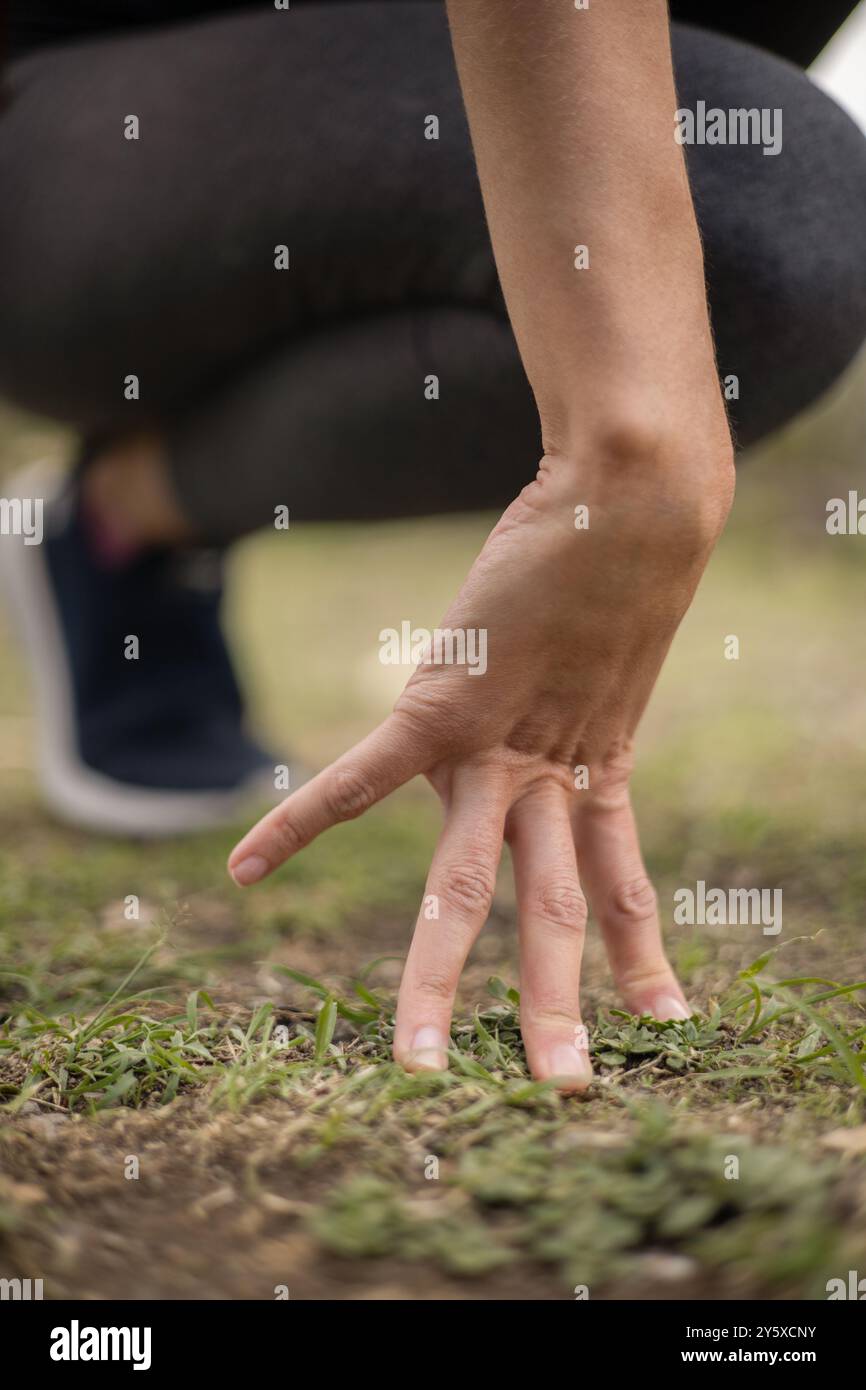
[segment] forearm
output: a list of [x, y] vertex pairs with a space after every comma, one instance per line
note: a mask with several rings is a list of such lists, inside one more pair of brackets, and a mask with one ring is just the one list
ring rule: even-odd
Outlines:
[[452, 36], [495, 254], [512, 325], [539, 408], [547, 451], [569, 452], [576, 430], [583, 434], [620, 399], [623, 415], [644, 418], [651, 429], [655, 412], [661, 410], [659, 380], [683, 397], [718, 398], [699, 239], [681, 149], [674, 139], [675, 100], [666, 6], [662, 0], [618, 0], [577, 11], [569, 0], [447, 0]]

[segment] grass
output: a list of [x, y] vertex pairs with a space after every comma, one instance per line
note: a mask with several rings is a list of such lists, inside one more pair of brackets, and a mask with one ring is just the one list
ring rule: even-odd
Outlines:
[[[860, 1265], [866, 1237], [866, 940], [863, 933], [866, 749], [862, 736], [862, 549], [823, 530], [824, 500], [851, 487], [864, 417], [855, 379], [840, 399], [743, 468], [735, 516], [674, 647], [643, 729], [635, 796], [646, 856], [663, 905], [668, 948], [696, 1009], [690, 1021], [661, 1025], [620, 1012], [594, 930], [587, 944], [584, 995], [596, 1081], [586, 1098], [565, 1098], [528, 1078], [520, 1036], [513, 893], [505, 864], [490, 922], [470, 957], [454, 1026], [448, 1075], [407, 1077], [389, 1058], [396, 984], [439, 821], [430, 793], [413, 785], [361, 820], [331, 833], [256, 892], [237, 894], [222, 869], [236, 830], [161, 845], [100, 841], [50, 822], [32, 788], [27, 682], [12, 645], [0, 643], [0, 1275], [44, 1277], [48, 1296], [271, 1297], [279, 1284], [304, 1298], [648, 1296], [824, 1297], [826, 1281]], [[343, 749], [386, 712], [401, 675], [374, 660], [377, 631], [404, 618], [434, 624], [485, 532], [485, 518], [459, 518], [394, 526], [306, 529], [239, 548], [230, 617], [261, 729], [315, 767]], [[757, 928], [675, 928], [672, 893], [699, 878], [716, 885], [783, 887], [784, 932], [769, 942]], [[36, 421], [0, 422], [10, 464], [63, 444]], [[740, 636], [740, 661], [722, 659], [727, 634]]]
[[[205, 990], [191, 990], [182, 1012], [124, 991], [162, 941], [150, 946], [135, 968], [94, 1015], [50, 1017], [28, 1004], [7, 1020], [0, 1055], [18, 1075], [0, 1084], [13, 1114], [38, 1096], [41, 1104], [60, 1110], [92, 1112], [122, 1103], [134, 1106], [170, 1103], [181, 1090], [217, 1080], [212, 1101], [238, 1107], [264, 1094], [289, 1094], [300, 1075], [303, 1088], [316, 1086], [321, 1068], [347, 1080], [347, 1091], [355, 1091], [357, 1066], [390, 1069], [395, 1003], [363, 978], [351, 982], [351, 993], [340, 993], [307, 974], [280, 966], [273, 967], [314, 996], [316, 1010], [289, 1008], [284, 1017], [271, 1001], [260, 1004], [240, 1026], [232, 1012], [226, 1019]], [[859, 996], [866, 982], [844, 985], [809, 976], [775, 980], [764, 977], [774, 953], [770, 951], [738, 974], [735, 986], [704, 1015], [662, 1023], [611, 1008], [598, 1020], [589, 1043], [600, 1086], [624, 1085], [655, 1092], [671, 1082], [688, 1079], [694, 1097], [702, 1084], [715, 1084], [730, 1098], [756, 1094], [755, 1081], [803, 1091], [833, 1085], [846, 1097], [850, 1087], [866, 1092], [862, 1041], [866, 1033]], [[487, 989], [495, 1001], [453, 1025], [450, 1054], [456, 1084], [464, 1077], [482, 1083], [509, 1105], [536, 1094], [557, 1098], [549, 1084], [529, 1081], [519, 1028], [519, 990], [492, 976]], [[334, 1037], [340, 1020], [346, 1025], [342, 1042]]]
[[[62, 1114], [165, 1107], [199, 1089], [212, 1116], [238, 1116], [270, 1100], [290, 1115], [288, 1164], [306, 1186], [314, 1175], [329, 1174], [320, 1192], [276, 1208], [303, 1230], [321, 1255], [359, 1262], [406, 1261], [450, 1278], [482, 1281], [498, 1271], [538, 1266], [554, 1288], [601, 1289], [656, 1275], [675, 1285], [701, 1277], [726, 1288], [814, 1296], [855, 1251], [844, 1237], [844, 1162], [827, 1153], [819, 1163], [797, 1146], [705, 1127], [709, 1112], [796, 1103], [799, 1124], [833, 1119], [842, 1133], [864, 1106], [862, 983], [844, 986], [808, 977], [771, 978], [774, 950], [746, 967], [708, 1014], [663, 1024], [610, 1009], [599, 1018], [589, 1043], [598, 1079], [589, 1098], [567, 1099], [528, 1077], [519, 1031], [519, 993], [494, 976], [488, 985], [491, 1001], [453, 1025], [450, 1073], [410, 1077], [392, 1063], [393, 999], [372, 983], [375, 968], [343, 990], [285, 966], [280, 968], [312, 1001], [306, 1011], [265, 1002], [252, 1012], [222, 1009], [202, 990], [192, 990], [179, 1011], [126, 991], [162, 942], [159, 937], [95, 1016], [50, 1018], [28, 1004], [19, 1010], [0, 1045], [0, 1071], [11, 1114], [38, 1106]], [[247, 1203], [275, 1202], [249, 1154], [238, 1173]]]
[[[159, 939], [94, 1015], [50, 1017], [32, 1005], [23, 1005], [7, 1021], [0, 1056], [11, 1059], [19, 1075], [0, 1084], [13, 1114], [36, 1097], [56, 1109], [93, 1111], [122, 1103], [138, 1106], [172, 1101], [180, 1089], [218, 1079], [215, 1097], [239, 1105], [271, 1090], [279, 1094], [302, 1071], [305, 1085], [313, 1079], [310, 1069], [334, 1064], [345, 1075], [359, 1062], [389, 1065], [394, 1005], [363, 978], [351, 981], [351, 993], [341, 994], [311, 976], [282, 965], [273, 968], [314, 995], [316, 1012], [292, 1009], [283, 1022], [271, 1001], [261, 1004], [244, 1024], [221, 1021], [215, 1003], [203, 989], [190, 991], [182, 1013], [125, 991], [163, 941]], [[662, 1023], [612, 1008], [598, 1022], [589, 1045], [602, 1084], [641, 1077], [642, 1086], [679, 1077], [730, 1084], [762, 1077], [796, 1086], [798, 1078], [866, 1089], [861, 1047], [866, 1025], [847, 1031], [847, 1023], [819, 1004], [855, 1001], [866, 982], [843, 986], [813, 976], [771, 981], [762, 977], [774, 953], [767, 953], [738, 975], [738, 988], [723, 1005], [714, 1002], [709, 1015]], [[450, 1057], [457, 1078], [468, 1077], [501, 1087], [514, 1079], [523, 1083], [520, 1094], [548, 1094], [551, 1086], [528, 1081], [519, 1025], [519, 990], [492, 976], [487, 987], [496, 1004], [477, 1008], [471, 1020], [454, 1023]], [[341, 1019], [352, 1031], [348, 1044], [335, 1043], [335, 1031]]]

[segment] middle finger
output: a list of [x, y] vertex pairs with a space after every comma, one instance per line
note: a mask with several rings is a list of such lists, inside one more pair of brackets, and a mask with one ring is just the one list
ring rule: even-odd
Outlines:
[[457, 986], [468, 952], [488, 917], [502, 848], [506, 804], [504, 780], [487, 770], [466, 768], [455, 771], [445, 825], [436, 849], [406, 963], [398, 998], [394, 1044], [394, 1058], [409, 1070], [446, 1068], [451, 1019]]

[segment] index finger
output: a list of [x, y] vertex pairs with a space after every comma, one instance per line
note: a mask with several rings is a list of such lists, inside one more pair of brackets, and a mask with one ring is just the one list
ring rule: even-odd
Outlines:
[[414, 776], [431, 768], [440, 757], [432, 732], [407, 719], [402, 713], [395, 712], [359, 743], [262, 818], [235, 847], [228, 860], [228, 869], [237, 886], [245, 887], [259, 881], [333, 825], [357, 817]]

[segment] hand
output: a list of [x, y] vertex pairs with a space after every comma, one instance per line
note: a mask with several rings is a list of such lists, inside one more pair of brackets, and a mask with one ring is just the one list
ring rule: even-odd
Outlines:
[[[579, 1006], [579, 977], [587, 911], [581, 878], [604, 935], [614, 977], [631, 1012], [683, 1018], [690, 1012], [663, 950], [655, 895], [643, 865], [629, 794], [633, 734], [667, 650], [727, 515], [732, 495], [732, 466], [725, 425], [715, 419], [701, 458], [688, 458], [679, 443], [621, 427], [598, 436], [580, 460], [544, 457], [536, 478], [507, 510], [487, 541], [441, 628], [487, 631], [487, 673], [472, 675], [466, 666], [425, 663], [415, 671], [389, 718], [373, 733], [263, 818], [229, 857], [230, 872], [241, 887], [259, 880], [334, 824], [357, 816], [418, 773], [425, 773], [443, 802], [445, 821], [426, 882], [425, 903], [439, 906], [419, 913], [399, 993], [394, 1054], [408, 1069], [445, 1067], [455, 992], [467, 954], [488, 915], [504, 840], [512, 852], [519, 916], [522, 1031], [532, 1075], [574, 1091], [592, 1078]], [[574, 528], [577, 505], [588, 506], [588, 529]]]

